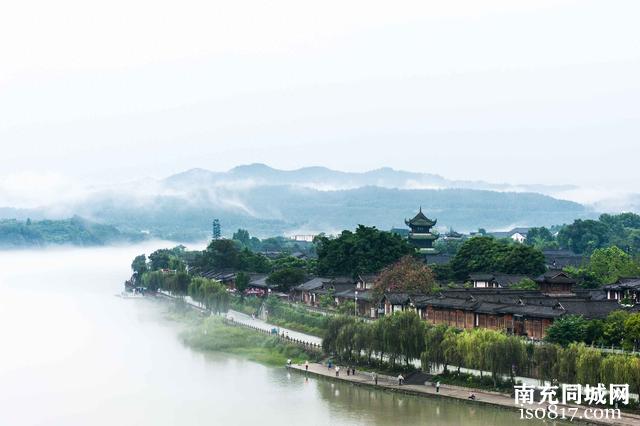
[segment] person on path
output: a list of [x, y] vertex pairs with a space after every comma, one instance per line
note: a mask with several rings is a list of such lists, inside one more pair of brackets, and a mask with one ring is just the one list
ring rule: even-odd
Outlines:
[[330, 359], [328, 362], [328, 368], [330, 371], [332, 363]]
[[371, 375], [372, 380], [376, 379], [375, 378], [375, 372], [373, 371], [372, 370]]
[[440, 387], [440, 383], [438, 380], [436, 384], [436, 389], [437, 393], [439, 393]]
[[352, 366], [352, 375], [355, 376], [355, 372], [356, 370], [355, 366]]
[[347, 366], [347, 371], [346, 369], [347, 372], [348, 377], [350, 374], [350, 366]]
[[288, 359], [287, 362], [287, 366], [291, 366], [291, 359]]
[[398, 376], [399, 386], [402, 386], [402, 381], [404, 380], [404, 376], [403, 378], [402, 374], [401, 374]]
[[337, 366], [335, 367], [336, 377], [339, 377], [339, 370], [340, 370], [339, 366]]
[[468, 399], [475, 400], [476, 396], [475, 393], [471, 392], [469, 397], [468, 398]]
[[374, 374], [375, 385], [377, 386], [378, 382], [378, 375], [379, 374], [375, 373]]
[[309, 364], [308, 359], [305, 363], [306, 371], [308, 371]]
[[289, 334], [287, 330], [286, 334], [286, 338], [288, 341], [289, 337]]

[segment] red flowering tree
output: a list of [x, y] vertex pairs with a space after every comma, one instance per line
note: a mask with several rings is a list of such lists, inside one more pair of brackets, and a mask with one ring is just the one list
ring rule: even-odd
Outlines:
[[424, 265], [413, 256], [407, 255], [391, 265], [383, 269], [374, 281], [373, 292], [376, 298], [381, 298], [384, 292], [428, 292], [437, 285], [430, 268]]

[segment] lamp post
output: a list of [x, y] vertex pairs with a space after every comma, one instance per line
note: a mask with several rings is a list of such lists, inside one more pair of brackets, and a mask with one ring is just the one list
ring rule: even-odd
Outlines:
[[358, 291], [355, 291], [355, 307], [354, 312], [356, 318], [357, 316], [357, 299]]

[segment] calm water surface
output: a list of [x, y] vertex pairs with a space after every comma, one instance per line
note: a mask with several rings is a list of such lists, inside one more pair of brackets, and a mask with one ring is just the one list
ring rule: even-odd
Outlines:
[[283, 368], [268, 367], [225, 354], [197, 352], [182, 346], [176, 336], [184, 326], [163, 319], [163, 303], [141, 300], [122, 300], [113, 296], [123, 290], [123, 282], [130, 274], [129, 266], [135, 255], [150, 252], [165, 245], [155, 243], [151, 245], [117, 248], [0, 252], [0, 323], [2, 327], [2, 349], [0, 353], [0, 425], [271, 425], [294, 424], [317, 425], [427, 424], [450, 425], [501, 425], [524, 424], [517, 413], [373, 391], [290, 374]]

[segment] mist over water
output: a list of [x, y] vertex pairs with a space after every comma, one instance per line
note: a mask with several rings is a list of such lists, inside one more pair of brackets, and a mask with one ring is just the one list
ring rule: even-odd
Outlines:
[[517, 422], [517, 413], [373, 391], [346, 385], [338, 385], [286, 372], [284, 368], [268, 367], [225, 354], [197, 352], [183, 346], [177, 336], [184, 326], [164, 319], [165, 304], [146, 300], [122, 300], [113, 295], [123, 290], [123, 282], [130, 274], [129, 266], [135, 254], [148, 253], [164, 245], [157, 242], [144, 245], [110, 248], [0, 252], [0, 320], [3, 332], [0, 354], [0, 425], [276, 425], [297, 423], [322, 425], [407, 424], [429, 423], [437, 420], [439, 424], [509, 425]]

